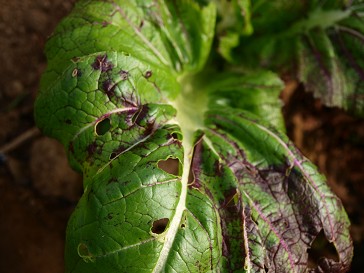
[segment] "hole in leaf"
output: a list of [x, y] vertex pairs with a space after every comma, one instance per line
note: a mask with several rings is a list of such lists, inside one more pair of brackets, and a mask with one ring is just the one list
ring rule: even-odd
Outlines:
[[166, 160], [160, 160], [158, 163], [158, 168], [159, 168], [164, 171], [170, 174], [177, 176], [179, 175], [179, 169], [180, 163], [178, 159], [173, 158], [169, 158]]
[[116, 158], [117, 154], [118, 153], [113, 152], [113, 154], [112, 152], [109, 158], [111, 160], [115, 158]]
[[184, 214], [181, 220], [180, 227], [181, 229], [185, 229], [187, 226], [187, 217], [185, 211]]
[[327, 239], [325, 235], [323, 230], [321, 230], [314, 240], [311, 245], [311, 248], [307, 250], [308, 254], [308, 267], [311, 268], [315, 268], [319, 265], [319, 260], [324, 257], [325, 258], [336, 261], [337, 262], [339, 261], [339, 257], [336, 249], [333, 243], [330, 243]]
[[167, 226], [169, 222], [169, 219], [167, 218], [164, 218], [157, 220], [153, 222], [152, 230], [151, 228], [152, 233], [159, 234], [163, 233], [166, 229]]
[[111, 126], [111, 122], [109, 118], [106, 118], [96, 123], [95, 127], [95, 131], [98, 136], [103, 135], [107, 133], [110, 130]]
[[174, 132], [170, 134], [170, 137], [174, 139], [175, 140], [180, 140], [181, 141], [182, 140], [182, 136], [180, 132]]

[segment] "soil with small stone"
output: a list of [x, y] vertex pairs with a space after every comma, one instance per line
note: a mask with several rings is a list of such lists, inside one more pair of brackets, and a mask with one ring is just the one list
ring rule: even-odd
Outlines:
[[[19, 272], [34, 273], [64, 273], [64, 262], [63, 258], [65, 230], [67, 222], [82, 192], [82, 177], [69, 168], [64, 150], [59, 143], [41, 135], [35, 127], [33, 116], [33, 104], [37, 93], [40, 75], [44, 71], [46, 64], [43, 48], [48, 37], [61, 18], [71, 10], [75, 0], [18, 0], [10, 1], [0, 0], [0, 75], [0, 161], [0, 272], [7, 273]], [[351, 231], [355, 248], [355, 254], [351, 272], [364, 273], [364, 120], [353, 117], [341, 110], [324, 106], [310, 94], [304, 92], [302, 87], [293, 82], [288, 82], [286, 91], [281, 95], [285, 104], [284, 111], [289, 136], [307, 157], [317, 164], [320, 171], [325, 174], [333, 191], [341, 198], [351, 220]]]

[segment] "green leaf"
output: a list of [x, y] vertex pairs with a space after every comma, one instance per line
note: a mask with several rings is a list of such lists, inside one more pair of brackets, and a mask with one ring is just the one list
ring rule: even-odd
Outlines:
[[231, 62], [233, 62], [233, 57], [231, 54], [232, 49], [239, 45], [239, 35], [247, 36], [253, 34], [253, 28], [251, 22], [251, 0], [216, 1], [217, 7], [218, 11], [218, 15], [217, 34], [219, 37], [219, 51], [222, 56]]
[[364, 116], [364, 88], [362, 83], [364, 78], [364, 73], [363, 52], [362, 47], [364, 43], [364, 36], [363, 19], [355, 15], [340, 22], [326, 32], [326, 33], [319, 30], [311, 31], [302, 39], [301, 46], [298, 51], [300, 61], [299, 64], [299, 77], [306, 85], [308, 90], [314, 92], [315, 96], [321, 98], [324, 103], [329, 106], [338, 106], [350, 111], [362, 117]]
[[279, 98], [280, 94], [284, 87], [283, 83], [276, 74], [266, 71], [255, 71], [250, 73], [228, 72], [222, 73], [215, 77], [215, 79], [206, 84], [209, 93], [209, 97], [211, 104], [225, 108], [231, 107], [245, 110], [255, 114], [261, 119], [271, 124], [283, 132], [285, 132], [285, 126], [281, 110], [283, 104]]
[[307, 251], [321, 230], [339, 254], [336, 260], [323, 257], [315, 270], [330, 272], [345, 272], [349, 267], [352, 256], [352, 244], [349, 233], [349, 221], [340, 201], [328, 188], [324, 179], [307, 159], [303, 157], [282, 132], [284, 127], [280, 111], [279, 93], [283, 84], [275, 74], [267, 71], [242, 72], [227, 68], [223, 72], [210, 51], [215, 25], [215, 6], [211, 4], [201, 6], [193, 1], [82, 1], [57, 29], [47, 45], [48, 65], [35, 106], [35, 120], [45, 134], [57, 138], [66, 148], [70, 163], [84, 175], [84, 192], [68, 224], [65, 252], [66, 273], [154, 272], [306, 272], [309, 268]]
[[357, 0], [349, 5], [348, 1], [327, 1], [323, 4], [319, 1], [311, 1], [309, 5], [303, 6], [303, 2], [293, 1], [289, 4], [284, 1], [258, 1], [252, 8], [252, 15], [251, 20], [255, 33], [250, 36], [243, 36], [237, 37], [238, 32], [230, 33], [220, 44], [220, 51], [227, 60], [246, 67], [255, 68], [265, 67], [281, 74], [289, 74], [293, 77], [297, 77], [305, 86], [307, 91], [311, 91], [328, 106], [339, 106], [359, 116], [364, 116], [364, 91], [362, 83], [364, 67], [362, 62], [363, 56], [363, 33], [362, 5]]
[[[209, 139], [208, 143], [214, 143], [212, 152], [208, 150], [208, 145], [204, 145], [203, 151], [219, 161], [212, 165], [219, 168], [219, 174], [231, 173], [230, 180], [236, 183], [230, 190], [227, 185], [223, 187], [225, 193], [223, 202], [228, 210], [240, 215], [240, 219], [235, 218], [232, 223], [230, 217], [226, 219], [227, 230], [223, 230], [223, 236], [229, 241], [236, 240], [236, 228], [240, 228], [241, 234], [239, 239], [244, 242], [245, 251], [240, 249], [241, 253], [237, 258], [230, 261], [230, 267], [233, 271], [243, 263], [241, 256], [245, 253], [244, 268], [253, 272], [264, 272], [264, 268], [277, 272], [305, 272], [307, 268], [307, 241], [310, 245], [318, 232], [322, 227], [327, 239], [334, 244], [338, 252], [340, 262], [327, 261], [322, 264], [332, 263], [331, 268], [323, 268], [327, 273], [338, 267], [344, 271], [345, 265], [350, 254], [344, 245], [351, 244], [348, 231], [343, 233], [339, 223], [348, 222], [344, 211], [337, 198], [329, 190], [322, 176], [317, 173], [316, 169], [286, 138], [274, 129], [261, 123], [253, 117], [239, 111], [228, 111], [214, 108], [208, 112], [208, 121], [209, 128], [203, 138]], [[221, 184], [226, 184], [226, 178], [219, 175], [217, 179], [221, 178], [220, 185], [215, 181], [208, 186], [217, 196], [221, 196]], [[210, 177], [213, 173], [203, 165], [202, 177]], [[228, 224], [236, 224], [234, 232], [230, 230]]]
[[145, 1], [97, 1], [83, 0], [78, 2], [72, 13], [59, 24], [52, 37], [47, 43], [46, 50], [49, 66], [47, 71], [42, 80], [46, 85], [57, 78], [69, 64], [71, 59], [92, 54], [96, 52], [110, 51], [125, 52], [151, 64], [172, 67], [177, 70], [199, 70], [206, 60], [212, 40], [215, 17], [215, 9], [213, 5], [206, 6], [201, 11], [196, 3], [188, 0], [178, 1], [178, 6], [173, 2], [155, 1], [151, 0]]

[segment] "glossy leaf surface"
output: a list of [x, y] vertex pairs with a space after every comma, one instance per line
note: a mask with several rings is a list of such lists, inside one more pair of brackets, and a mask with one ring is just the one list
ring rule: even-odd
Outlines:
[[[263, 71], [247, 73], [227, 71], [221, 72], [213, 60], [209, 60], [215, 25], [215, 4], [200, 5], [193, 1], [81, 1], [71, 14], [61, 23], [48, 43], [47, 52], [49, 63], [36, 104], [36, 120], [43, 132], [61, 141], [68, 152], [70, 164], [84, 174], [84, 193], [68, 224], [66, 250], [66, 272], [128, 272], [305, 272], [310, 270], [307, 251], [320, 231], [337, 250], [337, 259], [322, 257], [316, 269], [326, 272], [346, 272], [351, 261], [352, 251], [348, 219], [340, 201], [328, 188], [324, 179], [307, 159], [303, 157], [282, 132], [284, 126], [280, 112], [279, 92], [283, 84], [274, 73]], [[243, 8], [247, 2], [237, 1]]]

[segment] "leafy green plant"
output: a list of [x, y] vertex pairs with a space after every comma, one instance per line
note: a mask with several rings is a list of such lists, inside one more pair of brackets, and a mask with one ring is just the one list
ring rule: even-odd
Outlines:
[[[279, 95], [284, 85], [278, 75], [288, 74], [295, 76], [330, 104], [342, 106], [359, 114], [363, 113], [361, 96], [362, 60], [357, 60], [362, 42], [361, 1], [251, 1], [131, 0], [82, 0], [76, 5], [72, 13], [61, 22], [46, 45], [48, 68], [41, 79], [41, 89], [35, 105], [36, 122], [45, 134], [57, 138], [67, 150], [70, 164], [84, 176], [84, 193], [68, 224], [65, 255], [67, 272], [308, 272], [346, 272], [349, 268], [353, 252], [349, 229], [349, 221], [340, 200], [332, 193], [315, 167], [294, 146], [285, 135]], [[321, 257], [315, 265], [310, 264], [308, 252], [319, 233], [334, 246], [337, 258]], [[337, 32], [345, 47], [331, 42]], [[320, 78], [317, 71], [322, 71], [325, 77]]]

